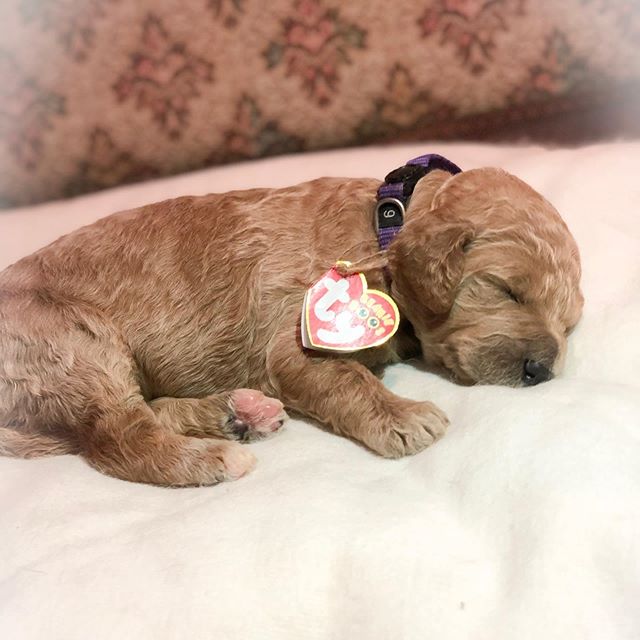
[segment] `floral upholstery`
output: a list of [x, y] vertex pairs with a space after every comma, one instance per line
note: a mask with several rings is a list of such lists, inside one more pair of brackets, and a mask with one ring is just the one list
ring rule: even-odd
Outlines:
[[67, 196], [124, 183], [230, 161], [289, 152], [384, 141], [456, 138], [496, 138], [526, 134], [537, 137], [536, 123], [552, 119], [559, 137], [590, 113], [605, 113], [614, 101], [639, 93], [640, 10], [636, 0], [362, 0], [341, 3], [336, 0], [137, 0], [3, 0], [0, 9], [0, 200], [6, 206]]

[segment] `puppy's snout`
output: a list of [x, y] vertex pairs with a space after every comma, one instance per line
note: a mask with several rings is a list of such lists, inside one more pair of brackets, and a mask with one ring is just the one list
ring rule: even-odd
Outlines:
[[525, 386], [532, 386], [550, 380], [553, 376], [552, 372], [547, 367], [535, 360], [527, 359], [524, 363], [522, 375], [522, 381]]

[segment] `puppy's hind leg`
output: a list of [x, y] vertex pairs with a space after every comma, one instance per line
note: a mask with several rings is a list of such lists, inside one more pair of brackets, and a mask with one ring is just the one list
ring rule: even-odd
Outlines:
[[109, 475], [126, 480], [175, 487], [209, 485], [223, 481], [237, 479], [253, 469], [256, 457], [237, 443], [216, 439], [205, 439], [181, 435], [160, 422], [141, 397], [127, 407], [120, 406], [105, 410], [97, 419], [81, 453], [91, 465]]
[[287, 416], [280, 401], [264, 396], [260, 391], [249, 389], [239, 389], [232, 391], [209, 396], [200, 399], [163, 397], [152, 400], [149, 405], [160, 422], [168, 428], [184, 435], [199, 437], [215, 437], [246, 442], [251, 442], [269, 437], [279, 431]]
[[[99, 395], [93, 399], [94, 405], [89, 407], [87, 428], [81, 439], [81, 453], [90, 464], [104, 473], [126, 480], [174, 487], [208, 485], [239, 478], [251, 470], [255, 464], [255, 456], [238, 443], [220, 439], [205, 439], [188, 435], [179, 421], [173, 422], [166, 415], [161, 420], [142, 396], [136, 379], [133, 359], [127, 359], [128, 365], [120, 360], [120, 367], [108, 366], [110, 377], [100, 376]], [[92, 362], [84, 380], [91, 377]]]
[[0, 412], [0, 453], [25, 457], [47, 454], [77, 452], [100, 471], [122, 479], [169, 486], [207, 485], [240, 477], [253, 467], [256, 458], [237, 442], [191, 437], [159, 420], [142, 395], [133, 356], [116, 328], [97, 310], [72, 300], [64, 304], [35, 292], [12, 293], [4, 308], [0, 306]]

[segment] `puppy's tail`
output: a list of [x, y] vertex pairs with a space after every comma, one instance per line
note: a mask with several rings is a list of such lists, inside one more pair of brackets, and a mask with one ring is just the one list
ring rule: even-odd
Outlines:
[[0, 455], [24, 458], [29, 458], [77, 453], [71, 443], [60, 440], [47, 435], [36, 433], [22, 433], [12, 428], [0, 427]]

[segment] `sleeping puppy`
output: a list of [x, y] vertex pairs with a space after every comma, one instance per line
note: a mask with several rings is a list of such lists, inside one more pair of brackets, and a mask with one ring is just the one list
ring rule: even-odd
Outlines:
[[[418, 355], [464, 384], [530, 385], [548, 380], [562, 369], [568, 335], [580, 317], [583, 301], [579, 288], [580, 266], [577, 246], [558, 213], [545, 199], [513, 175], [490, 168], [459, 172], [437, 168], [401, 176], [405, 189], [404, 227], [380, 249], [374, 218], [379, 180], [325, 178], [283, 189], [260, 189], [171, 200], [112, 215], [62, 238], [0, 273], [0, 454], [25, 457], [77, 452], [101, 472], [127, 480], [173, 486], [206, 485], [241, 477], [255, 465], [254, 455], [240, 445], [276, 433], [286, 416], [284, 407], [315, 419], [338, 434], [355, 439], [382, 456], [397, 457], [419, 452], [444, 434], [448, 419], [434, 404], [397, 397], [369, 369]], [[386, 344], [345, 356], [309, 351], [301, 346], [300, 317], [305, 290], [341, 258], [365, 273], [371, 287], [391, 294], [403, 319], [399, 332]]]

